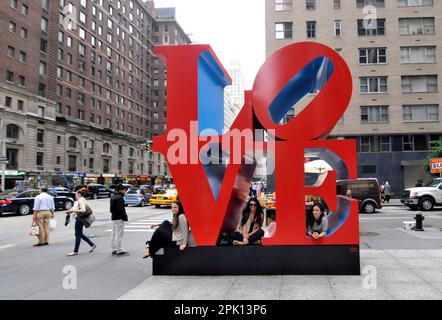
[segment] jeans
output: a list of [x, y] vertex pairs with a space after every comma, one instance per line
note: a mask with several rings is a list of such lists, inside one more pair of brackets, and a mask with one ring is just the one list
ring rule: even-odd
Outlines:
[[74, 252], [78, 253], [80, 245], [82, 239], [85, 241], [92, 247], [94, 244], [88, 237], [83, 234], [83, 230], [84, 224], [82, 220], [78, 217], [76, 218], [75, 227], [75, 245]]

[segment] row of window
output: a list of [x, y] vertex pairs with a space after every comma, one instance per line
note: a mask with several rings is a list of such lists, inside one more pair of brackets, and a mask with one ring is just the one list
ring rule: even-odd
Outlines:
[[402, 136], [362, 136], [357, 139], [358, 145], [358, 152], [364, 153], [377, 152], [403, 152], [426, 151], [432, 150], [435, 146], [434, 142], [442, 140], [440, 135], [406, 135]]
[[[6, 153], [8, 161], [7, 170], [16, 170], [19, 168], [18, 159], [18, 150], [14, 149], [7, 149], [7, 153]], [[75, 172], [77, 171], [78, 159], [77, 155], [68, 155], [68, 171]], [[36, 166], [41, 168], [38, 169], [43, 171], [44, 161], [44, 152], [36, 152]], [[103, 164], [102, 169], [103, 173], [109, 173], [111, 170], [111, 159], [107, 158], [102, 159]], [[86, 167], [90, 169], [95, 169], [95, 158], [83, 159], [83, 167]], [[128, 161], [128, 168], [129, 174], [134, 174], [135, 163], [132, 161]], [[137, 169], [144, 173], [144, 164], [137, 164]], [[56, 156], [56, 165], [61, 165], [61, 156]], [[122, 171], [123, 164], [122, 161], [118, 161], [118, 171]], [[149, 167], [150, 171], [149, 174], [153, 174], [151, 173], [151, 164]]]
[[[401, 77], [401, 89], [402, 93], [438, 93], [438, 75], [407, 75]], [[366, 94], [369, 93], [388, 93], [388, 76], [374, 76], [372, 77], [360, 77], [360, 93]]]
[[[18, 140], [20, 137], [20, 129], [17, 125], [13, 124], [8, 124], [6, 128], [6, 138], [11, 139]], [[78, 149], [80, 142], [76, 137], [71, 136], [68, 140], [68, 144], [69, 148], [74, 149]], [[45, 140], [45, 131], [42, 129], [37, 129], [36, 142], [39, 144], [43, 144]], [[89, 146], [89, 151], [95, 151], [95, 140], [84, 140], [84, 147], [86, 150]], [[103, 153], [111, 153], [112, 148], [109, 143], [103, 143], [102, 150]], [[135, 148], [129, 148], [129, 157], [134, 159], [135, 155]], [[123, 146], [119, 145], [118, 148], [119, 156], [123, 156]], [[61, 135], [56, 137], [57, 144], [61, 144]], [[144, 154], [138, 150], [138, 157], [143, 157]]]
[[[413, 64], [432, 63], [436, 63], [436, 46], [418, 46], [414, 47], [400, 47], [400, 64]], [[387, 48], [359, 48], [359, 64], [387, 64]]]
[[[439, 105], [436, 104], [432, 105], [402, 105], [403, 117], [403, 122], [437, 122], [439, 119]], [[361, 106], [361, 115], [360, 119], [362, 124], [367, 123], [389, 123], [389, 106]]]
[[[397, 0], [398, 7], [410, 7], [429, 6], [433, 6], [433, 0]], [[274, 5], [274, 11], [293, 11], [293, 0], [275, 0]], [[357, 8], [363, 8], [367, 6], [385, 7], [385, 0], [356, 0], [356, 4]], [[317, 6], [317, 0], [305, 0], [305, 10], [315, 10]], [[334, 9], [341, 9], [341, 0], [330, 0], [333, 4]], [[326, 1], [321, 0], [321, 4]]]
[[[423, 18], [399, 18], [399, 31], [400, 35], [435, 35], [435, 17], [425, 17]], [[384, 36], [386, 32], [386, 19], [357, 19], [357, 28], [358, 36]], [[293, 22], [275, 22], [275, 39], [279, 40], [286, 39], [293, 39]], [[317, 38], [317, 21], [306, 21], [306, 38]], [[335, 37], [342, 37], [342, 20], [334, 20], [333, 29]]]

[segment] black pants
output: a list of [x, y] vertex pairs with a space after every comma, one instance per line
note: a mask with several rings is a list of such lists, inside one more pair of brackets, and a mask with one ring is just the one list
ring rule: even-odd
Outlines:
[[152, 236], [151, 240], [146, 242], [146, 245], [149, 245], [149, 253], [152, 258], [158, 250], [165, 247], [176, 246], [176, 242], [172, 240], [172, 225], [169, 221], [165, 220], [155, 231]]
[[[261, 239], [264, 235], [264, 231], [261, 229], [259, 230], [249, 237], [249, 243], [252, 244]], [[231, 239], [243, 242], [244, 239], [242, 234], [238, 232], [233, 232], [231, 235]]]

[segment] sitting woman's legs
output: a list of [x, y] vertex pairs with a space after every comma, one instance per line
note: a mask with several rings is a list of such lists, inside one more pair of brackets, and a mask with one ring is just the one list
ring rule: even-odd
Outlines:
[[243, 235], [240, 233], [236, 231], [234, 232], [233, 232], [230, 236], [233, 241], [236, 241], [234, 240], [242, 242], [243, 240]]
[[260, 241], [261, 239], [264, 235], [264, 231], [261, 229], [260, 229], [249, 237], [249, 243], [252, 244], [256, 242], [256, 241]]

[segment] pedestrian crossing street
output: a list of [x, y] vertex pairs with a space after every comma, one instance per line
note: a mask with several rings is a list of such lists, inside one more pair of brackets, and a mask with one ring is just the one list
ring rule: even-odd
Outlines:
[[[153, 233], [156, 229], [152, 229], [151, 226], [157, 224], [161, 224], [165, 219], [146, 219], [142, 220], [138, 220], [137, 222], [131, 222], [125, 225], [124, 232], [135, 233], [149, 233], [149, 232]], [[107, 232], [112, 232], [112, 229], [108, 229], [104, 231]]]

